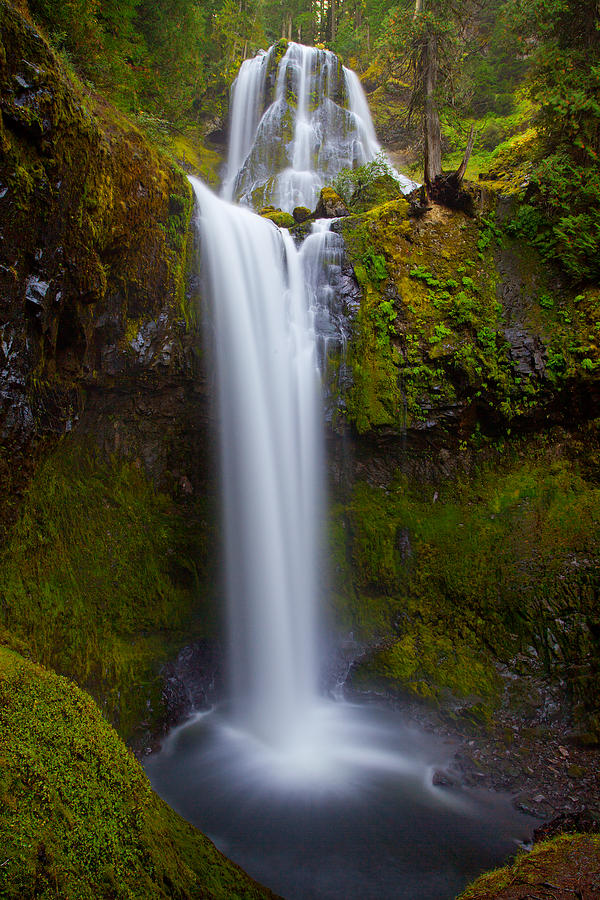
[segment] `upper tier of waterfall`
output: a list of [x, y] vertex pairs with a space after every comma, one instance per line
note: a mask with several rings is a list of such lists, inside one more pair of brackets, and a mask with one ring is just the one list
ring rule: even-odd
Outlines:
[[[232, 90], [231, 128], [226, 179], [223, 188], [223, 195], [257, 209], [269, 204], [290, 212], [297, 206], [315, 207], [321, 187], [330, 182], [343, 168], [354, 168], [373, 160], [381, 151], [371, 119], [367, 102], [356, 74], [342, 65], [338, 57], [330, 51], [291, 42], [287, 44], [280, 42], [243, 63]], [[415, 186], [414, 182], [395, 172], [403, 190], [408, 192]]]

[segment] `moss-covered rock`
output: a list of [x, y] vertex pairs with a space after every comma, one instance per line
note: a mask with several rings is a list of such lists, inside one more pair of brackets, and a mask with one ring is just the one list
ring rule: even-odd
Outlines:
[[486, 721], [499, 698], [496, 666], [512, 668], [519, 657], [521, 672], [545, 672], [545, 677], [566, 685], [574, 728], [583, 737], [600, 734], [594, 700], [598, 693], [599, 623], [595, 600], [600, 582], [598, 547], [600, 542], [599, 487], [576, 472], [565, 448], [559, 457], [556, 446], [540, 440], [536, 448], [526, 441], [505, 450], [503, 461], [496, 460], [457, 481], [440, 476], [427, 484], [402, 475], [385, 488], [358, 481], [347, 501], [336, 506], [332, 515], [332, 544], [338, 583], [335, 599], [338, 617], [355, 636], [372, 647], [354, 671], [352, 682], [358, 687], [379, 686], [391, 694], [420, 697], [445, 709]]
[[91, 698], [65, 679], [47, 671], [0, 645], [0, 892], [3, 897], [17, 899], [58, 897], [88, 900], [119, 898], [146, 900], [153, 898], [264, 898], [274, 896], [254, 882], [154, 794], [139, 764], [100, 714]]
[[204, 580], [211, 581], [212, 567], [208, 561], [211, 540], [205, 509], [189, 501], [185, 512], [149, 483], [141, 466], [119, 460], [103, 461], [97, 453], [72, 441], [63, 445], [41, 464], [24, 496], [20, 514], [0, 552], [0, 625], [36, 659], [77, 680], [93, 693], [121, 734], [129, 738], [142, 720], [149, 728], [163, 717], [160, 666], [192, 637], [210, 633], [215, 613], [208, 599], [212, 593], [207, 586], [199, 596]]
[[336, 218], [349, 215], [349, 211], [343, 199], [331, 187], [324, 187], [321, 190], [315, 213], [315, 218]]
[[311, 215], [311, 211], [307, 207], [301, 206], [296, 206], [293, 211], [293, 216], [295, 224], [300, 224], [306, 221]]
[[600, 835], [565, 835], [538, 844], [529, 852], [521, 852], [513, 864], [480, 877], [461, 894], [459, 900], [525, 900], [548, 890], [556, 897], [581, 896], [595, 896], [598, 891], [598, 871], [600, 867]]
[[418, 443], [424, 439], [456, 444], [479, 442], [481, 434], [495, 438], [516, 429], [541, 425], [551, 416], [554, 421], [570, 421], [574, 413], [583, 420], [591, 414], [591, 399], [599, 397], [598, 336], [595, 320], [598, 292], [594, 285], [578, 290], [568, 288], [532, 249], [518, 244], [504, 232], [505, 209], [495, 199], [479, 195], [486, 212], [475, 218], [435, 206], [421, 218], [411, 220], [405, 199], [386, 203], [366, 213], [345, 218], [341, 228], [363, 298], [347, 351], [355, 383], [346, 400], [346, 417], [360, 433], [394, 430]]
[[291, 228], [296, 224], [293, 216], [289, 213], [275, 208], [271, 206], [261, 208], [260, 213], [261, 216], [268, 219], [280, 228]]

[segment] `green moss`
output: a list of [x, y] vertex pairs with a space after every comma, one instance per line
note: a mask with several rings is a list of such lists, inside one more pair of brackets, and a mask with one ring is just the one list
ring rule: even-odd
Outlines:
[[[499, 682], [491, 658], [483, 649], [475, 650], [454, 636], [433, 632], [429, 626], [415, 623], [406, 634], [375, 652], [360, 666], [354, 679], [355, 683], [381, 684], [435, 704], [442, 702], [446, 704], [457, 699], [468, 700], [468, 716], [477, 721], [488, 721], [499, 701]], [[461, 714], [465, 716], [465, 708], [461, 706]]]
[[387, 490], [357, 482], [349, 502], [334, 512], [338, 522], [334, 544], [340, 586], [335, 602], [342, 607], [341, 620], [361, 639], [384, 642], [382, 650], [365, 663], [364, 677], [382, 678], [414, 693], [442, 699], [446, 690], [456, 697], [472, 693], [493, 700], [494, 694], [493, 660], [506, 662], [533, 645], [538, 659], [552, 677], [565, 679], [572, 699], [574, 717], [580, 731], [592, 733], [598, 727], [591, 697], [598, 693], [598, 674], [590, 660], [597, 659], [599, 618], [594, 599], [600, 583], [600, 571], [594, 550], [600, 537], [600, 489], [580, 475], [568, 460], [555, 457], [551, 449], [518, 444], [471, 479], [442, 485], [415, 485], [401, 477]]
[[[566, 289], [532, 247], [522, 246], [496, 214], [495, 198], [488, 199], [486, 211], [476, 219], [438, 207], [416, 221], [406, 217], [406, 200], [390, 201], [361, 215], [344, 218], [341, 231], [363, 296], [347, 351], [354, 383], [346, 400], [346, 415], [360, 433], [383, 428], [397, 430], [431, 428], [453, 432], [458, 444], [478, 446], [487, 432], [509, 434], [514, 427], [545, 415], [544, 408], [563, 403], [563, 396], [575, 386], [581, 391], [597, 381], [600, 370], [600, 334], [597, 318], [598, 288]], [[522, 365], [528, 354], [534, 359], [536, 364]], [[471, 429], [476, 419], [481, 430]]]
[[210, 841], [185, 822], [154, 794], [141, 768], [100, 713], [90, 697], [67, 681], [0, 646], [0, 841], [2, 860], [0, 892], [5, 898], [72, 898], [77, 900], [175, 898], [255, 898], [272, 896], [221, 855]]
[[[391, 283], [397, 267], [395, 252], [399, 236], [406, 233], [408, 204], [404, 199], [387, 204], [373, 212], [343, 219], [342, 232], [363, 297], [355, 325], [354, 337], [348, 348], [348, 359], [353, 375], [353, 386], [346, 400], [348, 416], [360, 433], [379, 426], [402, 426], [403, 405], [398, 383], [399, 348], [394, 338], [397, 307], [384, 297], [385, 286]], [[386, 240], [379, 240], [384, 233]]]
[[296, 224], [292, 215], [280, 209], [275, 209], [272, 207], [263, 207], [260, 211], [261, 216], [268, 219], [280, 228], [291, 228]]
[[34, 657], [87, 685], [105, 706], [108, 715], [127, 736], [135, 723], [147, 715], [146, 703], [149, 699], [156, 714], [161, 711], [157, 666], [199, 629], [191, 611], [198, 602], [197, 591], [202, 555], [202, 532], [193, 536], [166, 496], [157, 494], [137, 467], [123, 461], [103, 462], [93, 453], [67, 442], [40, 466], [24, 497], [20, 513], [0, 557], [0, 592], [3, 597], [0, 621], [12, 635], [25, 642]]
[[184, 134], [176, 134], [169, 136], [166, 147], [170, 150], [178, 164], [182, 166], [185, 171], [190, 171], [194, 174], [199, 176], [212, 186], [217, 187], [220, 182], [220, 169], [223, 161], [220, 155], [216, 150], [206, 147], [199, 134], [191, 132]]
[[546, 885], [551, 884], [553, 889], [560, 892], [563, 884], [569, 895], [575, 893], [570, 885], [581, 885], [582, 873], [597, 873], [600, 862], [600, 835], [591, 835], [562, 835], [552, 840], [540, 842], [529, 852], [520, 852], [513, 864], [482, 876], [461, 894], [459, 900], [490, 900], [503, 895], [499, 892], [517, 885], [525, 892], [528, 888], [544, 890]]

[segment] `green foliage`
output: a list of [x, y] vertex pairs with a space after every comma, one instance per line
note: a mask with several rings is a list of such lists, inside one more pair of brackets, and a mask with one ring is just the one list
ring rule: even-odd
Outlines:
[[531, 213], [527, 223], [537, 245], [545, 255], [559, 260], [568, 274], [576, 281], [598, 278], [600, 270], [600, 70], [596, 62], [600, 56], [600, 14], [595, 0], [575, 4], [572, 0], [534, 0], [530, 4], [513, 0], [511, 8], [524, 48], [533, 40], [530, 92], [540, 108], [536, 117], [538, 144], [530, 180], [529, 199], [539, 217], [536, 230]]
[[332, 182], [332, 187], [353, 211], [362, 212], [371, 207], [391, 199], [396, 199], [400, 194], [399, 186], [393, 176], [393, 172], [383, 150], [372, 161], [353, 169], [348, 168], [342, 169]]
[[133, 0], [111, 0], [101, 3], [78, 0], [56, 3], [45, 0], [31, 0], [30, 7], [35, 18], [46, 30], [55, 48], [68, 55], [68, 60], [82, 77], [103, 91], [128, 114], [134, 116], [152, 137], [159, 140], [167, 132], [198, 124], [199, 116], [225, 115], [227, 107], [227, 94], [237, 68], [250, 48], [258, 48], [264, 41], [258, 9], [258, 0], [246, 0], [240, 4], [227, 0]]
[[103, 717], [90, 697], [67, 680], [43, 669], [0, 645], [0, 896], [9, 900], [68, 898], [74, 900], [152, 900], [160, 898], [257, 898], [270, 896], [225, 858], [210, 841], [185, 822], [154, 794], [140, 766]]

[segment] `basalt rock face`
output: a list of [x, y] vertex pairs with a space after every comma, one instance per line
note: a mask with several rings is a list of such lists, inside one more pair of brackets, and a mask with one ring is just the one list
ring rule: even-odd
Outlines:
[[[0, 221], [2, 258], [0, 268], [0, 442], [5, 455], [28, 451], [36, 441], [84, 428], [108, 448], [140, 459], [157, 484], [167, 483], [173, 469], [193, 483], [197, 477], [182, 460], [199, 457], [197, 389], [198, 359], [192, 300], [184, 294], [192, 201], [188, 181], [152, 148], [140, 133], [114, 109], [72, 80], [39, 33], [9, 3], [0, 3], [0, 150]], [[189, 423], [180, 454], [174, 449]], [[111, 434], [107, 428], [107, 414], [112, 415]]]
[[471, 461], [473, 447], [479, 452], [514, 433], [537, 433], [553, 426], [578, 427], [593, 419], [600, 395], [596, 318], [598, 287], [571, 288], [528, 247], [514, 242], [503, 232], [504, 209], [494, 196], [471, 189], [479, 213], [475, 218], [434, 205], [424, 216], [412, 217], [406, 199], [384, 202], [365, 212], [348, 216], [334, 226], [344, 237], [347, 251], [363, 299], [348, 341], [345, 361], [353, 376], [353, 385], [343, 396], [344, 413], [336, 418], [339, 430], [349, 429], [355, 435], [359, 461], [364, 448], [376, 471], [387, 460], [388, 479], [400, 465], [414, 465], [423, 476], [423, 454], [428, 453], [440, 475], [448, 474], [452, 457]]

